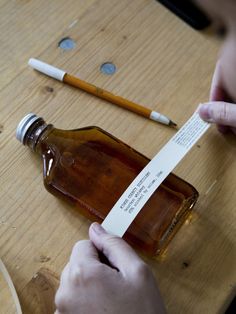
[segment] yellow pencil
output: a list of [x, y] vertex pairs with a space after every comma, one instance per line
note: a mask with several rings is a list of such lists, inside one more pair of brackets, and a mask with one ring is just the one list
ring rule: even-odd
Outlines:
[[69, 74], [62, 70], [41, 61], [33, 58], [29, 59], [29, 65], [35, 69], [49, 76], [58, 80], [87, 92], [121, 107], [136, 113], [147, 118], [166, 125], [173, 126], [177, 126], [174, 122], [164, 115], [163, 115], [158, 112], [151, 110], [133, 102], [119, 96], [117, 96], [101, 88], [95, 86], [89, 83]]

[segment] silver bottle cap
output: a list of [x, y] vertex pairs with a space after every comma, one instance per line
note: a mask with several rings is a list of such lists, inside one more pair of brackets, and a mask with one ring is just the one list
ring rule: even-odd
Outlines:
[[20, 142], [24, 144], [24, 139], [27, 132], [34, 122], [42, 118], [36, 116], [35, 114], [31, 113], [29, 113], [21, 120], [17, 127], [16, 133], [16, 137]]

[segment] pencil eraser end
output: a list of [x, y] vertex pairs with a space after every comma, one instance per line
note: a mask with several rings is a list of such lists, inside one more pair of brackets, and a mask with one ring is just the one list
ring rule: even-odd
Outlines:
[[63, 81], [64, 76], [66, 73], [66, 72], [48, 64], [39, 60], [34, 58], [30, 58], [28, 62], [29, 65], [36, 70], [49, 76], [60, 81]]

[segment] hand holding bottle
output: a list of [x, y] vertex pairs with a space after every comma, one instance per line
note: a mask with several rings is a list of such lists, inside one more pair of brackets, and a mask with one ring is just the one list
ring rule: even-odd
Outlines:
[[212, 123], [216, 123], [219, 131], [225, 133], [231, 130], [236, 135], [236, 105], [233, 103], [231, 98], [226, 91], [223, 83], [221, 65], [221, 61], [219, 60], [216, 66], [215, 72], [213, 77], [210, 95], [210, 102], [202, 104], [199, 108], [200, 117], [204, 120]]
[[[76, 313], [81, 314], [95, 313], [100, 314], [104, 313], [121, 314], [160, 314], [165, 313], [164, 306], [153, 275], [148, 266], [140, 259], [129, 245], [123, 239], [108, 234], [99, 224], [93, 223], [89, 229], [90, 240], [79, 241], [74, 247], [69, 261], [62, 273], [60, 286], [57, 292], [55, 300], [57, 309], [56, 314]], [[107, 259], [110, 265], [105, 264], [100, 261], [99, 252], [101, 252]]]

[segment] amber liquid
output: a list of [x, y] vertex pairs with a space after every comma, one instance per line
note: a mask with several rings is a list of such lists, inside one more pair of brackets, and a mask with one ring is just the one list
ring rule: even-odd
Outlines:
[[[96, 127], [89, 127], [82, 129], [66, 131], [51, 127], [43, 133], [37, 144], [36, 149], [43, 157], [44, 165], [44, 181], [46, 189], [53, 194], [60, 197], [74, 205], [80, 213], [92, 221], [102, 222], [124, 191], [150, 160], [101, 129]], [[155, 255], [161, 252], [183, 222], [198, 198], [198, 193], [191, 185], [171, 173], [151, 197], [130, 226], [124, 237], [130, 244], [150, 255]]]

